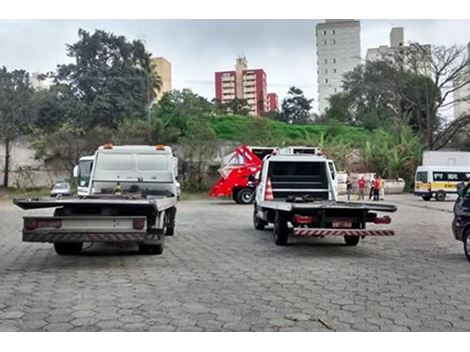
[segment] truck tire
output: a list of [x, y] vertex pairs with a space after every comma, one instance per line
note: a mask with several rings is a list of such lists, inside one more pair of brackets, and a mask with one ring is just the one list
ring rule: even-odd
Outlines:
[[254, 200], [254, 192], [252, 189], [248, 188], [244, 188], [238, 191], [237, 199], [237, 203], [240, 204], [252, 204]]
[[234, 202], [238, 203], [238, 195], [239, 189], [234, 189], [232, 193], [232, 197], [233, 201], [236, 201]]
[[163, 244], [161, 243], [162, 244], [152, 245], [145, 244], [143, 245], [139, 245], [139, 249], [140, 253], [148, 255], [159, 255], [163, 253]]
[[438, 191], [437, 193], [436, 191], [435, 199], [438, 201], [444, 201], [446, 197], [446, 193], [443, 191]]
[[347, 246], [355, 246], [359, 243], [360, 237], [358, 236], [344, 236], [344, 239]]
[[432, 195], [426, 194], [424, 195], [422, 195], [421, 198], [425, 201], [430, 201], [432, 197]]
[[267, 224], [267, 222], [257, 216], [257, 211], [256, 206], [253, 213], [253, 224], [255, 229], [258, 230], [264, 230], [264, 229]]
[[467, 260], [469, 260], [470, 262], [470, 229], [469, 231], [468, 229], [464, 235], [463, 241], [464, 247], [464, 252], [466, 256]]
[[287, 245], [288, 235], [288, 227], [287, 220], [283, 219], [279, 212], [277, 212], [276, 215], [274, 223], [274, 240], [275, 244], [281, 246], [285, 246]]
[[175, 221], [176, 213], [176, 209], [177, 208], [173, 207], [169, 209], [168, 209], [165, 215], [165, 230], [164, 235], [167, 236], [172, 236], [174, 235]]
[[80, 253], [82, 249], [83, 245], [83, 242], [54, 242], [54, 246], [55, 252], [59, 255], [76, 255]]

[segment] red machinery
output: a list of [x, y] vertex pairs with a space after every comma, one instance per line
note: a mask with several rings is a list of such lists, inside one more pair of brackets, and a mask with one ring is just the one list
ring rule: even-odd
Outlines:
[[265, 147], [248, 147], [244, 145], [236, 147], [226, 165], [223, 165], [219, 172], [221, 176], [208, 194], [213, 197], [231, 197], [236, 202], [240, 204], [251, 204], [254, 200], [254, 191], [256, 186], [255, 181], [255, 175], [260, 171], [262, 164], [262, 160], [264, 156], [273, 152], [275, 148]]

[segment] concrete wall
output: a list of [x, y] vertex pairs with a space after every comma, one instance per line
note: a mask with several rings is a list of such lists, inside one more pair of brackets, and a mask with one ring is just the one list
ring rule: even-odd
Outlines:
[[[45, 163], [35, 158], [35, 152], [26, 138], [20, 138], [11, 143], [11, 148], [9, 182], [9, 187], [47, 187], [51, 186], [56, 182], [70, 178], [70, 171], [58, 162]], [[3, 142], [0, 146], [0, 186], [4, 186], [5, 148]]]

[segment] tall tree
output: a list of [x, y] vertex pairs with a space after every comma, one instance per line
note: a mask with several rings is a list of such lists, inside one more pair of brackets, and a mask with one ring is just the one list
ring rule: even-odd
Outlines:
[[[440, 114], [440, 111], [450, 108], [464, 101], [470, 101], [470, 96], [456, 98], [455, 92], [470, 85], [470, 55], [464, 46], [453, 45], [449, 47], [439, 46], [424, 46], [417, 43], [412, 43], [409, 48], [403, 52], [403, 63], [417, 76], [428, 76], [432, 81], [420, 86], [425, 97], [420, 101], [403, 96], [410, 104], [416, 104], [424, 113], [423, 119], [426, 126], [426, 145], [431, 149], [439, 149], [445, 146], [459, 130], [470, 124], [470, 114], [464, 114], [448, 124]], [[441, 120], [436, 129], [433, 124], [436, 119]]]
[[75, 43], [67, 46], [67, 55], [74, 59], [74, 63], [58, 66], [54, 79], [55, 84], [61, 87], [63, 99], [71, 109], [75, 119], [80, 120], [82, 126], [108, 126], [125, 117], [144, 116], [155, 96], [155, 89], [159, 88], [160, 82], [154, 73], [151, 61], [151, 54], [147, 52], [142, 42], [137, 40], [129, 42], [124, 36], [120, 36], [100, 30], [97, 30], [92, 34], [80, 28], [78, 32], [79, 40]]
[[189, 89], [184, 89], [182, 90], [173, 90], [164, 94], [159, 102], [153, 106], [152, 111], [153, 117], [162, 119], [164, 123], [165, 127], [175, 127], [184, 133], [189, 119], [193, 117], [207, 117], [211, 115], [214, 109], [213, 104], [203, 97], [193, 92]]
[[283, 121], [290, 123], [305, 123], [311, 121], [311, 112], [310, 114], [312, 99], [308, 99], [304, 96], [304, 92], [299, 88], [294, 86], [289, 89], [286, 97], [282, 103], [282, 108], [281, 117]]
[[23, 70], [14, 70], [10, 72], [4, 66], [0, 70], [0, 139], [3, 139], [5, 146], [4, 175], [3, 186], [9, 187], [9, 179], [11, 152], [11, 142], [20, 135], [26, 132], [31, 118], [32, 110], [32, 104], [33, 90], [30, 85], [29, 74]]

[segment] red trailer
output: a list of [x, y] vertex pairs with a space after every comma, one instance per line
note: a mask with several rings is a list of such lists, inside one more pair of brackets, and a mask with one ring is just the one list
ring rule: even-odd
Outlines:
[[253, 202], [254, 198], [254, 190], [256, 186], [255, 180], [255, 176], [260, 170], [264, 156], [272, 153], [275, 148], [271, 147], [250, 147], [243, 145], [236, 147], [229, 159], [228, 162], [219, 169], [220, 177], [209, 193], [211, 197], [231, 197], [236, 202], [240, 204], [249, 204]]

